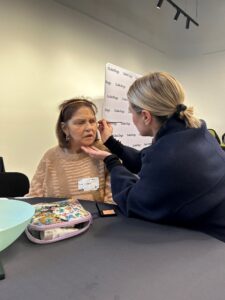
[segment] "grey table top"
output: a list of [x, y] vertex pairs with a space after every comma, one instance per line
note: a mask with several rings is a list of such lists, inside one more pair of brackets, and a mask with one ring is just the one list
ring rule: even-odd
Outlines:
[[7, 300], [38, 300], [42, 299], [55, 300], [65, 300], [69, 299], [86, 300], [142, 300], [147, 299], [160, 300], [165, 299], [178, 300], [196, 299], [201, 300], [224, 300], [225, 294], [225, 244], [213, 238], [198, 232], [156, 224], [135, 219], [128, 219], [121, 216], [107, 218], [96, 218], [87, 232], [79, 236], [53, 244], [39, 245], [29, 242], [24, 234], [15, 242], [1, 253], [0, 257], [6, 272], [6, 279], [0, 282], [0, 300]]

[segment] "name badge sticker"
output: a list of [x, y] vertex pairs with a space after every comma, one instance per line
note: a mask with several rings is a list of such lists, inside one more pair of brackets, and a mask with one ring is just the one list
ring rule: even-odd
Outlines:
[[97, 177], [94, 177], [90, 178], [83, 178], [79, 180], [78, 181], [78, 190], [89, 191], [94, 191], [99, 189], [99, 178]]

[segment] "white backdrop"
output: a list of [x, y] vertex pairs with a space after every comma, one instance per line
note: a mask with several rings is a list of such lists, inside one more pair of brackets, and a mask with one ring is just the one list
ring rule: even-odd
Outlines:
[[105, 81], [105, 100], [103, 106], [103, 118], [109, 121], [114, 122], [119, 122], [121, 123], [112, 124], [113, 128], [113, 134], [115, 138], [119, 140], [124, 144], [132, 147], [137, 149], [141, 149], [150, 145], [151, 143], [151, 137], [142, 137], [139, 133], [136, 128], [133, 124], [131, 114], [129, 113], [128, 106], [127, 92], [130, 86], [140, 75], [127, 70], [112, 64], [108, 63], [106, 64]]

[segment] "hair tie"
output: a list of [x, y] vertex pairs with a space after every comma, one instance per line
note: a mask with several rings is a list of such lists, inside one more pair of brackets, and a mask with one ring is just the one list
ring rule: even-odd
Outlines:
[[183, 104], [180, 104], [176, 106], [176, 114], [179, 115], [180, 113], [181, 112], [186, 110], [187, 108], [187, 106]]

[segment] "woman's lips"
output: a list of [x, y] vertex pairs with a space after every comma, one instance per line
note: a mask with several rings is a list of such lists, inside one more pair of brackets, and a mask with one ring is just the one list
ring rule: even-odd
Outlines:
[[84, 138], [93, 138], [95, 136], [91, 135], [88, 135], [84, 136]]

